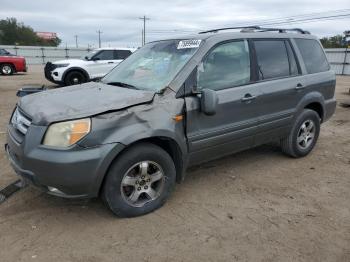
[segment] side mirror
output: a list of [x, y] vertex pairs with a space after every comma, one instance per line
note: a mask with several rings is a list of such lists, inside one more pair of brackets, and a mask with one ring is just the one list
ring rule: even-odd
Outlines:
[[101, 59], [97, 57], [92, 57], [91, 61], [92, 60], [93, 61], [97, 61]]
[[218, 102], [218, 98], [216, 93], [214, 90], [208, 89], [203, 89], [201, 92], [201, 110], [204, 114], [209, 115], [215, 115]]

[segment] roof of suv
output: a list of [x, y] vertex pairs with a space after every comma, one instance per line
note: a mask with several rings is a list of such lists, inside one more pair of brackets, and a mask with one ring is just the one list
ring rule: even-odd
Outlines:
[[198, 39], [205, 40], [210, 38], [212, 40], [220, 40], [240, 38], [300, 38], [313, 39], [317, 39], [317, 37], [311, 34], [306, 31], [302, 31], [305, 33], [303, 33], [296, 31], [302, 29], [291, 29], [291, 32], [287, 29], [278, 29], [283, 32], [273, 31], [272, 30], [266, 31], [256, 31], [248, 30], [239, 32], [235, 31], [227, 31], [232, 29], [219, 29], [217, 30], [211, 30], [206, 32], [202, 32], [198, 34], [194, 34], [176, 37], [168, 38], [171, 39]]
[[97, 48], [93, 50], [128, 50], [133, 51], [137, 50], [137, 48], [133, 48], [117, 47], [105, 47], [101, 48]]

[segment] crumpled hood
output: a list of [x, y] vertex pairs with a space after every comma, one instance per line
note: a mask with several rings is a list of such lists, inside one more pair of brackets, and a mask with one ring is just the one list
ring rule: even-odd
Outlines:
[[103, 84], [103, 83], [90, 82], [85, 84], [66, 87], [58, 89], [50, 90], [25, 96], [20, 100], [18, 104], [21, 109], [32, 118], [32, 123], [38, 125], [47, 125], [53, 122], [82, 118], [91, 116], [113, 110], [118, 110], [140, 104], [152, 102], [155, 92], [151, 91], [136, 90]]

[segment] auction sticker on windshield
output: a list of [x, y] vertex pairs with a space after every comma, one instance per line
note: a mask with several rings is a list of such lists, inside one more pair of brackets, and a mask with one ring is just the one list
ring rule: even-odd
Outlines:
[[177, 49], [196, 48], [198, 48], [201, 42], [201, 40], [196, 39], [192, 39], [190, 40], [183, 40], [179, 41]]

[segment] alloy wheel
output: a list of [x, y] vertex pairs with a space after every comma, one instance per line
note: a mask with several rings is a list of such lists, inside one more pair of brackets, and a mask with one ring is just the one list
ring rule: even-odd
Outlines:
[[121, 194], [124, 200], [130, 205], [136, 207], [142, 207], [147, 203], [155, 200], [162, 194], [164, 187], [165, 178], [164, 173], [160, 165], [152, 161], [143, 161], [134, 165], [127, 171], [123, 177], [121, 184]]
[[303, 150], [307, 149], [313, 142], [315, 137], [316, 131], [315, 123], [311, 120], [309, 119], [305, 121], [304, 121], [300, 127], [298, 132], [297, 139], [297, 146]]

